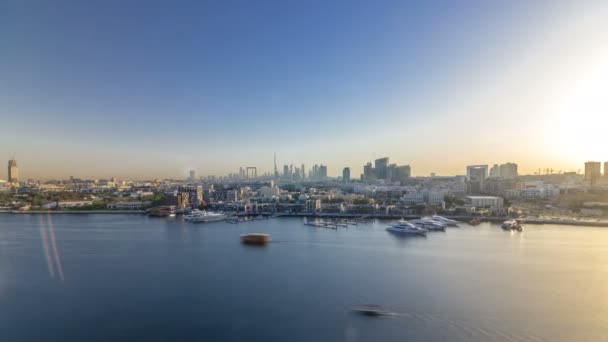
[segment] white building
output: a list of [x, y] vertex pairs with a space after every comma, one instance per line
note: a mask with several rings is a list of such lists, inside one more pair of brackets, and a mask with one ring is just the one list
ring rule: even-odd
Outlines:
[[403, 195], [401, 199], [404, 204], [410, 204], [408, 205], [425, 203], [424, 193], [422, 192], [409, 192], [404, 195]]
[[42, 207], [46, 209], [57, 208], [57, 207], [62, 208], [68, 208], [81, 207], [94, 204], [93, 203], [93, 201], [63, 201], [59, 202], [51, 202], [44, 205]]
[[259, 196], [262, 197], [267, 198], [278, 197], [280, 194], [280, 189], [276, 186], [272, 185], [274, 186], [265, 186], [261, 187], [258, 191]]
[[504, 203], [503, 198], [494, 196], [466, 196], [465, 199], [466, 204], [473, 207], [487, 207], [497, 209], [503, 207]]
[[144, 208], [150, 205], [152, 203], [148, 201], [132, 201], [128, 202], [119, 202], [106, 204], [108, 209], [125, 210], [139, 210]]

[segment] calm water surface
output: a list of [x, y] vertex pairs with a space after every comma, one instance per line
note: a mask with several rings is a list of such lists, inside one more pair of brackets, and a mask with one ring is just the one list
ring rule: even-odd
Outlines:
[[[404, 238], [385, 232], [386, 222], [377, 222], [334, 230], [304, 226], [300, 219], [286, 218], [234, 224], [189, 224], [176, 219], [157, 219], [134, 215], [0, 215], [0, 332], [3, 341], [428, 341], [608, 341], [608, 229], [545, 225], [528, 226], [524, 233], [505, 232], [495, 225], [453, 228], [444, 233], [432, 233], [426, 238]], [[372, 318], [352, 314], [351, 307], [361, 303], [379, 303], [396, 313], [392, 317]], [[239, 235], [245, 232], [268, 232], [275, 241], [266, 247], [250, 247], [239, 244]]]

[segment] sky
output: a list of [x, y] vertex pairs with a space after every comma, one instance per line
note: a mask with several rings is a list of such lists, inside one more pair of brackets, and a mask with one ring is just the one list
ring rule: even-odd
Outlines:
[[[283, 164], [326, 164], [330, 175], [339, 175], [346, 165], [357, 176], [366, 162], [385, 156], [398, 165], [409, 164], [416, 176], [464, 174], [466, 165], [517, 162], [522, 173], [532, 173], [541, 168], [576, 172], [588, 160], [608, 161], [605, 136], [608, 123], [608, 1], [458, 1], [288, 1], [34, 1], [10, 0], [0, 3], [0, 160], [8, 160], [14, 153], [19, 163], [21, 178], [100, 178], [113, 176], [130, 179], [186, 176], [191, 168], [203, 176], [237, 172], [240, 166], [256, 166], [259, 173], [272, 171], [275, 151], [280, 170]], [[6, 179], [6, 167], [1, 167], [0, 179]]]

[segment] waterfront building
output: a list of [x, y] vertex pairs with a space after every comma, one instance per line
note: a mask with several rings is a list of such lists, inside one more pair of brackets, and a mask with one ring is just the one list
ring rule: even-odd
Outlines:
[[93, 204], [93, 201], [89, 200], [84, 200], [80, 201], [57, 201], [48, 203], [44, 205], [41, 206], [46, 209], [59, 208], [72, 208], [79, 207], [88, 206]]
[[470, 181], [483, 181], [487, 178], [488, 172], [488, 165], [470, 165], [472, 166], [467, 166], [467, 180]]
[[601, 174], [601, 162], [590, 161], [585, 163], [585, 177], [584, 179], [592, 184], [592, 185], [596, 183], [596, 181], [600, 178]]
[[148, 201], [129, 201], [127, 202], [118, 202], [106, 204], [108, 209], [123, 210], [140, 210], [150, 206], [152, 202]]
[[350, 182], [350, 169], [349, 167], [345, 167], [343, 170], [343, 176], [342, 174], [343, 182]]
[[499, 209], [503, 207], [504, 203], [504, 199], [500, 197], [494, 196], [465, 196], [465, 203], [470, 206], [478, 208], [479, 207], [488, 207], [494, 209]]
[[14, 158], [8, 161], [8, 182], [14, 184], [18, 184], [19, 179], [17, 162]]
[[194, 206], [197, 207], [201, 206], [204, 202], [203, 195], [203, 187], [201, 186], [180, 186], [178, 189], [178, 193], [182, 193], [187, 195], [188, 199], [188, 205]]

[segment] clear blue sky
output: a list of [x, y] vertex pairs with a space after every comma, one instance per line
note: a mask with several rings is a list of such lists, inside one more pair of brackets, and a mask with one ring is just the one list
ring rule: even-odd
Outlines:
[[[501, 162], [517, 158], [517, 148], [493, 159], [495, 150], [472, 153], [468, 160], [448, 148], [473, 149], [477, 135], [447, 134], [453, 126], [455, 115], [464, 115], [469, 127], [485, 121], [478, 112], [499, 116], [496, 102], [468, 112], [479, 99], [496, 98], [496, 93], [486, 93], [497, 81], [510, 78], [513, 89], [544, 55], [540, 47], [555, 32], [567, 31], [581, 17], [605, 8], [601, 2], [513, 1], [73, 1], [6, 1], [0, 4], [0, 153], [4, 161], [15, 151], [24, 174], [34, 177], [86, 176], [101, 177], [114, 175], [126, 177], [184, 176], [190, 167], [204, 175], [236, 172], [240, 165], [271, 171], [273, 152], [277, 151], [279, 163], [328, 163], [330, 174], [339, 175], [343, 166], [350, 166], [356, 175], [365, 161], [386, 155], [399, 164], [411, 164], [415, 173], [456, 173], [468, 163]], [[489, 143], [499, 147], [499, 138]], [[456, 158], [452, 165], [445, 159]]]

